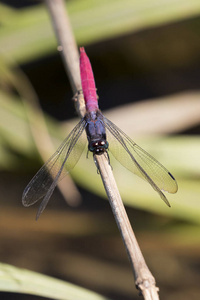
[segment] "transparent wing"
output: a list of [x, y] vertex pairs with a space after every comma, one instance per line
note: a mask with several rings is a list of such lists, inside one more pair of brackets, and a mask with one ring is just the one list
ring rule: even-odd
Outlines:
[[85, 135], [82, 135], [86, 125], [85, 119], [82, 119], [75, 127], [66, 138], [56, 151], [50, 158], [41, 168], [36, 174], [24, 190], [22, 198], [22, 202], [24, 206], [29, 206], [35, 203], [40, 199], [44, 197], [39, 209], [37, 219], [46, 206], [58, 182], [75, 166], [79, 159], [84, 149], [86, 143], [86, 139]]
[[129, 170], [143, 179], [149, 182], [152, 186], [159, 194], [162, 199], [169, 207], [170, 205], [166, 197], [161, 190], [166, 191], [170, 193], [176, 193], [178, 188], [175, 178], [172, 175], [167, 169], [154, 158], [140, 147], [134, 142], [121, 130], [114, 124], [111, 121], [104, 117], [104, 122], [107, 129], [107, 137], [109, 144], [109, 149], [115, 158], [125, 167]]

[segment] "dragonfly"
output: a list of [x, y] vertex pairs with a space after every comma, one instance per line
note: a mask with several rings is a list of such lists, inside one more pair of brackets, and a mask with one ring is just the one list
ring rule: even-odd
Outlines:
[[36, 217], [37, 220], [44, 210], [58, 182], [68, 173], [74, 168], [84, 150], [87, 140], [88, 142], [88, 152], [92, 152], [94, 157], [97, 155], [106, 155], [110, 164], [109, 152], [127, 169], [141, 178], [147, 181], [160, 196], [163, 201], [170, 207], [170, 204], [163, 192], [176, 193], [178, 189], [177, 182], [171, 173], [160, 163], [153, 157], [140, 147], [119, 128], [102, 114], [98, 105], [95, 82], [92, 67], [89, 59], [85, 51], [84, 47], [80, 47], [80, 70], [82, 89], [86, 107], [86, 111], [85, 115], [68, 135], [56, 151], [40, 169], [26, 187], [23, 193], [22, 202], [26, 208], [42, 199]]

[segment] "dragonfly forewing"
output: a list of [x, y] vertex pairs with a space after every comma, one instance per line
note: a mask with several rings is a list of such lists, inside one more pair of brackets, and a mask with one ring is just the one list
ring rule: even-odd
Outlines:
[[48, 202], [48, 201], [56, 186], [57, 182], [61, 180], [74, 167], [78, 161], [85, 147], [86, 143], [86, 138], [85, 134], [82, 134], [85, 128], [86, 124], [85, 120], [83, 118], [70, 133], [57, 150], [50, 158], [41, 168], [36, 174], [27, 186], [24, 191], [22, 198], [22, 202], [24, 206], [29, 206], [35, 203], [39, 200], [44, 197], [43, 201], [41, 205], [45, 207], [41, 211], [43, 211]]
[[165, 201], [168, 206], [170, 206], [168, 201], [165, 196], [160, 190], [166, 191], [170, 193], [176, 193], [178, 188], [176, 181], [169, 171], [161, 164], [154, 158], [130, 139], [127, 135], [108, 119], [104, 117], [105, 127], [106, 125], [107, 130], [106, 132], [109, 144], [109, 150], [118, 161], [125, 167], [129, 170], [143, 179], [149, 182], [152, 186], [159, 194], [161, 198]]

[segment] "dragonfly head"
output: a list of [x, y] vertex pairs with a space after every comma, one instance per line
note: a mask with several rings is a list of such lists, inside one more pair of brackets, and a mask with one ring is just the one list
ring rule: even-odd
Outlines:
[[101, 140], [91, 141], [88, 146], [89, 151], [93, 152], [95, 154], [100, 155], [105, 152], [108, 148], [108, 144], [109, 145], [107, 141], [103, 139]]

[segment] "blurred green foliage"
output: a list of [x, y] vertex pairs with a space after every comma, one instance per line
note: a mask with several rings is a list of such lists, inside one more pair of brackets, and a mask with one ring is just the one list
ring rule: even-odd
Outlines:
[[[20, 90], [17, 81], [20, 77], [17, 71], [18, 65], [46, 55], [56, 49], [55, 39], [46, 8], [43, 4], [18, 10], [2, 4], [0, 6], [2, 24], [0, 30], [0, 40], [1, 44], [0, 53], [1, 57], [0, 70], [1, 88], [0, 109], [0, 165], [2, 169], [11, 169], [18, 166], [16, 154], [5, 150], [9, 147], [24, 156], [35, 156], [37, 152], [29, 127], [30, 120], [26, 117], [26, 108], [20, 100], [22, 90], [27, 88], [24, 81], [24, 87]], [[169, 22], [198, 15], [200, 11], [200, 1], [194, 1], [160, 1], [151, 1], [151, 5], [148, 1], [100, 1], [80, 1], [69, 1], [67, 5], [75, 36], [78, 43], [86, 44], [122, 35], [145, 28], [149, 28]], [[153, 154], [156, 150], [152, 146], [159, 143], [162, 151], [161, 161], [166, 161], [170, 150], [171, 156], [169, 166], [178, 176], [178, 181], [180, 189], [177, 195], [170, 195], [169, 199], [173, 202], [173, 209], [167, 210], [164, 205], [153, 201], [154, 193], [149, 190], [145, 193], [141, 186], [145, 183], [138, 181], [127, 174], [127, 181], [122, 184], [122, 194], [124, 202], [136, 207], [199, 223], [200, 206], [197, 201], [200, 190], [198, 182], [199, 167], [193, 160], [199, 152], [199, 138], [175, 138], [158, 140], [155, 144], [153, 140], [148, 142]], [[77, 166], [74, 175], [75, 180], [81, 185], [93, 191], [98, 194], [102, 194], [101, 186], [95, 182], [93, 175], [94, 169], [88, 167], [87, 176], [83, 176], [88, 160], [82, 160]], [[47, 125], [50, 129], [50, 133], [53, 139], [59, 144], [66, 135], [66, 131], [59, 128], [59, 124], [50, 118], [47, 118]], [[137, 183], [130, 184], [129, 179]], [[188, 195], [192, 196], [188, 203]], [[23, 77], [20, 83], [23, 87]], [[120, 170], [122, 174], [127, 171]], [[184, 155], [179, 155], [180, 150]], [[38, 115], [37, 110], [33, 114]]]
[[[1, 20], [0, 35], [0, 164], [1, 170], [11, 171], [20, 169], [23, 156], [25, 168], [28, 159], [39, 159], [36, 145], [31, 132], [30, 125], [34, 127], [37, 121], [31, 124], [30, 120], [27, 116], [27, 108], [25, 104], [29, 99], [25, 99], [22, 90], [26, 88], [26, 81], [23, 88], [19, 88], [18, 82], [20, 79], [23, 86], [23, 80], [19, 75], [19, 65], [32, 62], [36, 59], [42, 58], [54, 52], [57, 46], [56, 41], [46, 8], [43, 4], [22, 9], [15, 9], [0, 3], [0, 16]], [[192, 241], [199, 244], [200, 202], [199, 196], [200, 192], [199, 176], [200, 172], [199, 156], [200, 150], [200, 141], [198, 136], [190, 137], [186, 135], [181, 136], [149, 138], [146, 142], [141, 138], [137, 139], [143, 147], [157, 157], [157, 145], [159, 145], [159, 160], [166, 163], [170, 170], [177, 175], [179, 190], [176, 195], [169, 195], [169, 200], [172, 205], [171, 210], [166, 207], [151, 188], [143, 188], [146, 183], [134, 177], [120, 166], [111, 158], [111, 162], [122, 197], [125, 203], [136, 208], [159, 214], [175, 220], [182, 220], [190, 224], [177, 228], [169, 226], [169, 231], [177, 232], [177, 237], [183, 237], [186, 232]], [[150, 30], [158, 26], [200, 15], [200, 0], [185, 1], [153, 0], [136, 1], [128, 0], [95, 1], [89, 0], [77, 0], [67, 2], [68, 11], [76, 39], [78, 44], [86, 45], [122, 36], [145, 29]], [[87, 161], [84, 154], [72, 174], [74, 180], [81, 186], [96, 194], [106, 198], [104, 190], [101, 184], [91, 157]], [[45, 115], [45, 120], [52, 140], [57, 146], [66, 136], [66, 128], [69, 133], [73, 123], [61, 128], [60, 123]], [[32, 105], [33, 113], [37, 116], [38, 111]]]
[[[200, 11], [200, 4], [198, 0], [185, 1], [185, 0], [174, 1], [170, 0], [151, 0], [153, 1], [127, 0], [123, 1], [117, 0], [105, 1], [99, 0], [95, 1], [91, 0], [76, 0], [67, 2], [67, 7], [77, 43], [83, 45], [123, 35], [144, 29], [148, 29], [153, 27], [199, 15]], [[54, 35], [47, 11], [43, 4], [32, 7], [25, 8], [20, 10], [10, 8], [0, 3], [0, 16], [1, 20], [0, 37], [1, 45], [0, 54], [10, 57], [13, 61], [21, 64], [55, 51], [56, 47], [56, 39]]]
[[93, 292], [72, 284], [40, 274], [23, 269], [21, 269], [1, 263], [0, 266], [1, 271], [0, 278], [0, 290], [11, 292], [17, 292], [23, 294], [30, 294], [54, 299], [65, 300], [75, 300], [73, 299], [82, 300], [90, 299], [93, 300], [105, 300], [108, 299]]

